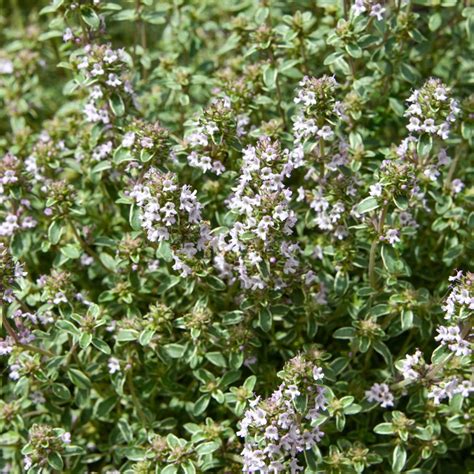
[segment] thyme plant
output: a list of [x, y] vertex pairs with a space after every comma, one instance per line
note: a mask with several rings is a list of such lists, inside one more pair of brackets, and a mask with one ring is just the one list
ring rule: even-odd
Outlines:
[[474, 8], [461, 0], [242, 0], [3, 0], [0, 4], [0, 377], [0, 472], [8, 473], [194, 474], [199, 473], [460, 473], [472, 472], [472, 326], [474, 311], [473, 237], [474, 221], [473, 165], [474, 125]]

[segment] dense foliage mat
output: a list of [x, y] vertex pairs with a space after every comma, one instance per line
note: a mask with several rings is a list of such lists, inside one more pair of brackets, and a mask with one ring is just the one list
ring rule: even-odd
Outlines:
[[472, 325], [474, 310], [473, 238], [474, 230], [473, 155], [474, 133], [474, 7], [457, 0], [354, 0], [53, 0], [0, 1], [0, 273], [1, 329], [0, 470], [5, 473], [299, 473], [472, 473]]

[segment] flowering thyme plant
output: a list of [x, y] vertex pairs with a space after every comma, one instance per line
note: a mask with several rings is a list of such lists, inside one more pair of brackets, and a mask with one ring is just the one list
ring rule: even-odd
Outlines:
[[472, 458], [474, 273], [472, 268], [474, 217], [473, 170], [474, 118], [473, 62], [474, 8], [455, 0], [316, 0], [231, 0], [11, 0], [0, 6], [0, 472], [141, 474], [252, 473], [465, 473], [474, 471]]

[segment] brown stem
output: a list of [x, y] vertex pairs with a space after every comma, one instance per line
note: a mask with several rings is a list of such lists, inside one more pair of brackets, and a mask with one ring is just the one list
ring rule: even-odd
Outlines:
[[67, 221], [76, 239], [79, 243], [82, 249], [88, 254], [92, 257], [93, 257], [95, 261], [101, 265], [103, 269], [109, 272], [111, 271], [102, 261], [99, 256], [87, 243], [80, 235], [71, 220]]
[[6, 331], [10, 337], [14, 340], [16, 345], [24, 349], [29, 351], [34, 352], [50, 357], [54, 357], [53, 353], [47, 350], [34, 346], [27, 344], [21, 343], [20, 339], [14, 329], [10, 324], [6, 317], [5, 309], [2, 305], [1, 311], [2, 315], [2, 323]]
[[382, 233], [388, 207], [386, 205], [381, 209], [379, 220], [376, 227], [377, 233], [375, 238], [372, 243], [369, 256], [369, 267], [368, 269], [369, 281], [373, 289], [377, 289], [377, 280], [375, 272], [376, 256], [377, 246], [379, 239], [380, 234]]

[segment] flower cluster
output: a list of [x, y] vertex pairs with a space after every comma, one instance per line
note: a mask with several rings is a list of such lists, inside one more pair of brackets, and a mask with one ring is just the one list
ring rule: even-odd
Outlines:
[[126, 65], [130, 63], [130, 56], [122, 49], [115, 50], [108, 45], [86, 45], [83, 49], [73, 53], [73, 60], [76, 68], [84, 77], [87, 82], [87, 88], [89, 92], [88, 100], [83, 109], [87, 122], [109, 124], [111, 120], [111, 114], [122, 115], [123, 101], [122, 96], [133, 96], [133, 89], [131, 83], [124, 76]]
[[293, 132], [296, 143], [304, 142], [305, 140], [312, 139], [330, 140], [334, 135], [334, 126], [336, 121], [344, 116], [344, 108], [342, 103], [335, 99], [335, 92], [338, 86], [334, 77], [328, 76], [323, 76], [319, 78], [305, 76], [301, 81], [299, 85], [294, 102], [301, 105], [300, 113], [296, 117], [293, 126]]
[[286, 287], [285, 279], [292, 279], [300, 265], [298, 260], [299, 246], [290, 240], [296, 222], [295, 213], [290, 207], [292, 192], [283, 182], [289, 177], [294, 169], [299, 166], [298, 157], [286, 149], [282, 149], [280, 144], [268, 137], [261, 137], [257, 146], [249, 146], [244, 150], [241, 172], [237, 185], [228, 201], [228, 208], [237, 215], [238, 219], [228, 231], [217, 235], [212, 241], [216, 254], [214, 261], [221, 278], [225, 278], [232, 282], [238, 279], [242, 288], [254, 290], [274, 286], [281, 288]]
[[237, 434], [245, 439], [245, 445], [242, 455], [244, 459], [243, 472], [266, 472], [270, 473], [287, 472], [295, 473], [304, 471], [297, 458], [302, 452], [313, 449], [321, 440], [324, 434], [319, 427], [320, 415], [325, 410], [327, 402], [324, 387], [318, 384], [323, 377], [322, 369], [314, 365], [303, 356], [299, 356], [288, 362], [287, 378], [269, 398], [263, 400], [259, 397], [250, 402], [250, 406], [240, 424], [240, 430]]
[[352, 7], [352, 11], [356, 17], [368, 11], [370, 17], [375, 17], [379, 21], [383, 21], [384, 15], [386, 9], [379, 3], [373, 3], [372, 1], [362, 0], [355, 0], [355, 1]]
[[380, 404], [384, 408], [393, 407], [394, 403], [394, 399], [393, 395], [390, 390], [389, 386], [385, 383], [380, 384], [375, 382], [370, 389], [365, 392], [365, 396], [369, 402], [374, 402]]
[[138, 155], [143, 162], [149, 161], [155, 157], [163, 161], [168, 157], [169, 151], [169, 131], [164, 128], [158, 123], [147, 123], [142, 120], [136, 119], [128, 126], [122, 138], [121, 145], [124, 149], [129, 149], [134, 155]]
[[[469, 340], [472, 336], [471, 332], [472, 319], [474, 315], [472, 303], [471, 288], [474, 276], [470, 273], [465, 274], [459, 270], [454, 276], [450, 277], [450, 281], [455, 282], [443, 308], [446, 313], [445, 318], [451, 323], [449, 326], [439, 325], [437, 329], [438, 334], [434, 339], [441, 344], [433, 353], [431, 364], [427, 364], [424, 360], [422, 352], [418, 350], [401, 361], [400, 368], [404, 378], [409, 381], [426, 382], [430, 387], [428, 396], [437, 405], [445, 398], [451, 399], [457, 394], [466, 399], [474, 389], [470, 375], [470, 356], [472, 352], [472, 344]], [[459, 306], [459, 312], [455, 314], [455, 301]], [[444, 348], [449, 350], [448, 354], [444, 354]], [[443, 360], [436, 358], [442, 356]]]
[[409, 118], [408, 130], [419, 134], [426, 133], [430, 135], [438, 135], [441, 139], [446, 140], [449, 136], [451, 124], [455, 122], [457, 116], [460, 112], [459, 104], [457, 100], [449, 97], [449, 89], [439, 79], [431, 78], [419, 90], [415, 90], [407, 100], [410, 105], [405, 113]]
[[471, 311], [474, 311], [474, 294], [473, 290], [474, 286], [474, 274], [469, 271], [465, 276], [462, 271], [458, 271], [455, 275], [450, 277], [449, 280], [454, 283], [443, 307], [445, 314], [445, 319], [452, 322], [461, 321], [469, 315]]
[[186, 151], [188, 164], [192, 167], [201, 169], [202, 173], [211, 172], [220, 176], [229, 166], [232, 167], [232, 163], [230, 159], [230, 148], [232, 141], [238, 140], [247, 134], [245, 127], [249, 121], [248, 117], [244, 114], [236, 117], [232, 107], [232, 103], [228, 97], [214, 99], [210, 104], [203, 112], [193, 126], [192, 132], [186, 136], [184, 147]]
[[3, 242], [0, 242], [0, 275], [1, 273], [0, 282], [0, 299], [8, 299], [11, 292], [12, 286], [16, 279], [24, 275], [21, 264], [15, 262], [8, 248], [4, 244]]
[[193, 258], [199, 251], [203, 251], [209, 242], [209, 227], [202, 221], [201, 214], [202, 205], [196, 197], [197, 191], [192, 189], [189, 185], [178, 185], [176, 174], [161, 172], [155, 168], [151, 168], [143, 177], [142, 182], [136, 183], [130, 193], [140, 211], [139, 219], [142, 227], [146, 232], [148, 240], [152, 242], [169, 242], [173, 251], [174, 269], [181, 272], [181, 275], [186, 276], [191, 273], [191, 269], [182, 259]]
[[474, 472], [471, 454], [474, 276], [469, 272], [473, 230], [471, 157], [474, 146], [474, 100], [471, 69], [473, 11], [462, 2], [383, 2], [379, 0], [274, 2], [42, 0], [10, 3], [0, 20], [0, 352], [0, 473], [75, 472], [193, 474], [204, 472], [256, 473]]
[[24, 455], [23, 461], [26, 472], [33, 466], [39, 468], [46, 466], [50, 463], [56, 464], [59, 469], [63, 464], [61, 455], [66, 447], [71, 443], [71, 434], [59, 428], [54, 428], [45, 424], [34, 424], [29, 431], [29, 441], [24, 447], [22, 451]]

